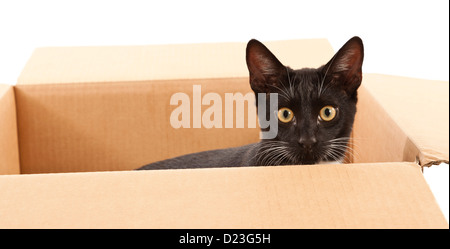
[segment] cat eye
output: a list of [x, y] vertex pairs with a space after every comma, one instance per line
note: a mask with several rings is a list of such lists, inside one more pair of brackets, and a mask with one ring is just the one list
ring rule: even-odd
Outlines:
[[330, 106], [326, 106], [321, 109], [319, 114], [319, 118], [324, 121], [330, 121], [334, 119], [336, 115], [336, 109], [334, 107]]
[[282, 122], [286, 123], [290, 122], [293, 118], [294, 116], [293, 112], [289, 108], [283, 107], [278, 110], [278, 119]]

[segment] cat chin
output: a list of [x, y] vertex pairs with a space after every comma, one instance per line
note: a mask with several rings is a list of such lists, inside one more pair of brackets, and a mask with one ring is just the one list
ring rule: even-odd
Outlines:
[[316, 164], [342, 164], [342, 162], [340, 161], [320, 161]]

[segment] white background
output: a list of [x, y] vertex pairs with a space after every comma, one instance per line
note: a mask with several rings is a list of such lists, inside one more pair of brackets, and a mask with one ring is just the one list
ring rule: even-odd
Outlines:
[[[0, 0], [0, 83], [15, 84], [17, 78], [35, 47], [46, 46], [127, 45], [235, 41], [245, 42], [252, 38], [256, 38], [262, 41], [307, 38], [328, 38], [334, 49], [338, 49], [351, 37], [357, 35], [363, 39], [365, 46], [365, 57], [363, 71], [367, 73], [378, 73], [449, 81], [449, 0], [402, 1], [394, 0], [360, 1], [320, 1], [316, 0], [300, 1], [201, 1], [80, 1], [8, 1]], [[449, 177], [448, 164], [425, 169], [424, 174], [448, 221], [449, 207]]]

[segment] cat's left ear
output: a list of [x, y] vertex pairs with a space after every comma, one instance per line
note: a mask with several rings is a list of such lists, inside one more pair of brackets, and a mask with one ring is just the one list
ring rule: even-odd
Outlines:
[[348, 96], [355, 96], [356, 91], [360, 85], [362, 80], [362, 67], [364, 55], [364, 49], [362, 40], [356, 36], [352, 38], [345, 44], [342, 47], [335, 55], [322, 69], [326, 78], [330, 77], [331, 83], [337, 85], [347, 92]]

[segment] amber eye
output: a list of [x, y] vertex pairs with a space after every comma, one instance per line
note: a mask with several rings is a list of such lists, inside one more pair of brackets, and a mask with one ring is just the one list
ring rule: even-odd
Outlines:
[[320, 119], [324, 121], [330, 121], [334, 119], [336, 115], [336, 109], [334, 107], [330, 106], [326, 106], [321, 109], [319, 115]]
[[280, 121], [286, 123], [290, 122], [293, 118], [294, 116], [293, 112], [289, 108], [283, 107], [278, 110], [278, 117]]

